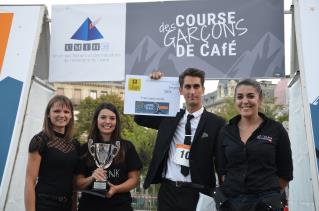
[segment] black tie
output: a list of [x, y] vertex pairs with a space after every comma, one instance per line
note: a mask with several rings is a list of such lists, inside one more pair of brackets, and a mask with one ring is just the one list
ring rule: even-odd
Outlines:
[[[187, 119], [187, 121], [185, 127], [185, 135], [184, 144], [187, 145], [191, 145], [191, 125], [190, 120], [195, 117], [191, 114], [188, 114]], [[189, 173], [189, 167], [183, 166], [181, 166], [181, 173], [186, 177]]]

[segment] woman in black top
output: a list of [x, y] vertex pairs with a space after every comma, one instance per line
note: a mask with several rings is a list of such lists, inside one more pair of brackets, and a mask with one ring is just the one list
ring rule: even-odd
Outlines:
[[58, 95], [50, 100], [47, 106], [44, 119], [43, 130], [33, 137], [29, 145], [29, 153], [26, 172], [25, 195], [25, 203], [26, 211], [70, 211], [72, 203], [72, 196], [73, 180], [77, 164], [79, 159], [77, 150], [80, 146], [76, 141], [72, 139], [74, 123], [73, 108], [71, 101], [67, 97]]
[[131, 203], [132, 199], [129, 191], [134, 188], [139, 184], [139, 176], [142, 165], [134, 146], [131, 142], [122, 139], [120, 133], [120, 116], [115, 106], [109, 103], [101, 103], [96, 109], [94, 113], [88, 139], [92, 139], [94, 143], [103, 142], [101, 143], [119, 144], [120, 148], [111, 165], [105, 170], [97, 167], [92, 156], [88, 151], [88, 144], [83, 145], [84, 149], [84, 153], [81, 157], [80, 173], [76, 179], [77, 188], [91, 190], [94, 181], [102, 181], [107, 178], [110, 188], [108, 192], [101, 196], [98, 196], [83, 192], [79, 202], [79, 211], [103, 211], [107, 210], [118, 211], [132, 211]]
[[250, 79], [245, 79], [237, 84], [235, 91], [235, 106], [239, 114], [230, 120], [221, 132], [219, 143], [220, 147], [219, 152], [219, 172], [222, 176], [223, 183], [220, 188], [221, 191], [228, 200], [221, 206], [220, 210], [225, 211], [233, 210], [246, 211], [280, 210], [280, 191], [286, 187], [289, 181], [293, 179], [292, 172], [293, 168], [291, 151], [289, 138], [287, 132], [281, 124], [267, 117], [258, 111], [261, 105], [262, 99], [262, 91], [258, 82]]

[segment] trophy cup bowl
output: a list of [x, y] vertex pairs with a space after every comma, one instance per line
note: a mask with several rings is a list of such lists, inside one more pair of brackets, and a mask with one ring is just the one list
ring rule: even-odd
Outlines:
[[[91, 139], [89, 139], [88, 144], [88, 149], [94, 160], [97, 167], [100, 168], [107, 169], [112, 163], [114, 157], [118, 154], [120, 147], [120, 141], [115, 141], [115, 145], [110, 143], [96, 143]], [[95, 181], [93, 184], [93, 190], [104, 193], [108, 192], [109, 188], [107, 177], [105, 181]]]

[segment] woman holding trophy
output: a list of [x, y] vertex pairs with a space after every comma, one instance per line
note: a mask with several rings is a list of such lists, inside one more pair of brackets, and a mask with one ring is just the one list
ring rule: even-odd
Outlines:
[[131, 200], [130, 190], [136, 187], [139, 183], [139, 176], [142, 165], [137, 153], [132, 143], [121, 138], [120, 119], [119, 113], [114, 105], [109, 103], [101, 103], [96, 109], [94, 113], [88, 137], [88, 143], [83, 145], [79, 173], [76, 177], [76, 187], [82, 191], [82, 195], [79, 201], [79, 211], [98, 211], [102, 210], [123, 211], [129, 211], [133, 210], [131, 206]]
[[57, 95], [50, 100], [45, 111], [43, 130], [33, 137], [29, 145], [29, 152], [26, 172], [25, 191], [25, 205], [26, 211], [71, 211], [73, 187], [73, 181], [79, 157], [78, 155], [79, 143], [73, 139], [73, 130], [74, 124], [73, 107], [71, 101], [66, 97], [61, 95]]

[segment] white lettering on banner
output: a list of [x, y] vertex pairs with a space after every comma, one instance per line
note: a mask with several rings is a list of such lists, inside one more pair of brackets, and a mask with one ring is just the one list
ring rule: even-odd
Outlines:
[[[184, 15], [180, 14], [176, 16], [175, 23], [168, 24], [163, 22], [162, 23], [159, 28], [159, 32], [164, 34], [163, 43], [165, 47], [171, 47], [175, 48], [177, 57], [187, 56], [188, 57], [193, 57], [197, 53], [203, 56], [237, 56], [236, 49], [237, 43], [235, 38], [242, 36], [248, 32], [248, 28], [245, 27], [245, 19], [241, 18], [240, 19], [236, 18], [236, 12], [230, 11], [231, 12], [210, 13], [190, 14]], [[194, 51], [198, 49], [198, 53]]]
[[193, 26], [196, 24], [195, 23], [200, 26], [205, 25], [209, 25], [207, 26], [219, 24], [224, 24], [229, 23], [227, 24], [232, 24], [236, 23], [235, 20], [235, 12], [227, 12], [227, 14], [225, 12], [221, 12], [217, 14], [217, 19], [215, 13], [210, 13], [204, 14], [206, 13], [199, 14], [193, 15], [195, 14], [190, 14], [186, 15], [186, 19], [184, 15], [177, 15], [176, 18], [176, 24], [178, 27], [182, 27], [186, 23], [187, 26]]

